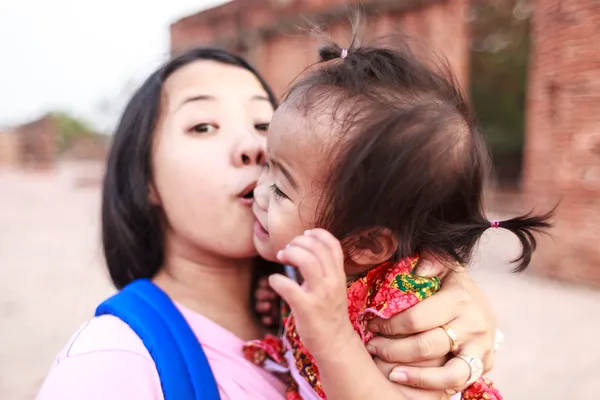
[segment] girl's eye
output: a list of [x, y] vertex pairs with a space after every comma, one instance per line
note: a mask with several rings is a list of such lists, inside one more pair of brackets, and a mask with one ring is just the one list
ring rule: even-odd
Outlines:
[[277, 184], [273, 184], [270, 188], [271, 192], [273, 192], [276, 198], [285, 199], [287, 199], [288, 198], [286, 194], [281, 191], [276, 185]]
[[195, 125], [191, 128], [191, 132], [201, 134], [210, 133], [214, 132], [217, 128], [217, 126], [213, 124], [207, 123], [203, 123]]
[[269, 127], [269, 123], [260, 123], [262, 124], [256, 124], [255, 126], [256, 131], [267, 132]]

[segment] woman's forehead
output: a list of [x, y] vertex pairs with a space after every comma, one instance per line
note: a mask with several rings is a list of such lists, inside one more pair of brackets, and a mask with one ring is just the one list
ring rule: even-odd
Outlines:
[[188, 64], [175, 71], [169, 76], [164, 85], [164, 93], [171, 103], [179, 103], [189, 96], [209, 96], [218, 99], [232, 99], [249, 100], [257, 96], [268, 97], [266, 92], [257, 78], [252, 72], [241, 67], [208, 60], [200, 60]]

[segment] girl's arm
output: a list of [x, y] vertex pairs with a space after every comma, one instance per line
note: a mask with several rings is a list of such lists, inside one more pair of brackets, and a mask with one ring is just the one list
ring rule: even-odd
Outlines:
[[318, 357], [313, 354], [319, 369], [322, 384], [329, 400], [357, 400], [368, 399], [395, 400], [414, 399], [433, 400], [448, 399], [446, 393], [442, 390], [433, 391], [418, 389], [392, 383], [380, 371], [365, 348], [359, 336], [352, 330], [351, 334], [346, 337], [339, 337], [338, 346]]
[[299, 269], [304, 279], [302, 286], [282, 275], [272, 275], [269, 280], [272, 288], [283, 297], [290, 306], [295, 318], [296, 328], [303, 343], [313, 356], [319, 368], [322, 386], [330, 400], [362, 400], [367, 398], [396, 400], [419, 399], [443, 399], [445, 396], [442, 390], [435, 392], [420, 391], [392, 383], [386, 376], [382, 375], [375, 363], [349, 321], [346, 292], [346, 277], [344, 271], [344, 259], [340, 244], [332, 235], [322, 229], [316, 229], [296, 238], [283, 250], [277, 255], [280, 262], [295, 266]]
[[[494, 340], [496, 329], [494, 314], [488, 300], [480, 288], [463, 270], [458, 269], [444, 276], [441, 290], [435, 295], [388, 320], [376, 319], [369, 325], [370, 329], [382, 335], [369, 342], [369, 350], [375, 357], [376, 365], [387, 378], [395, 367], [406, 374], [391, 374], [392, 380], [411, 386], [430, 390], [436, 388], [450, 389], [463, 387], [468, 373], [461, 364], [451, 363], [442, 368], [422, 368], [428, 366], [439, 367], [441, 362], [445, 361], [450, 349], [449, 339], [439, 327], [445, 324], [451, 326], [457, 335], [461, 344], [467, 347], [481, 349], [485, 373], [492, 369], [494, 358]], [[266, 322], [278, 321], [279, 317], [278, 311], [279, 297], [267, 286], [265, 280], [256, 294], [257, 311], [267, 318]], [[447, 268], [431, 255], [424, 254], [422, 260], [417, 269], [417, 275], [430, 277], [443, 275]], [[409, 380], [399, 379], [405, 377]]]

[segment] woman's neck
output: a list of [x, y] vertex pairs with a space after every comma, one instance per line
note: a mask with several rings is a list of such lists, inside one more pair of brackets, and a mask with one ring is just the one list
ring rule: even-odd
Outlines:
[[195, 312], [203, 315], [244, 340], [256, 339], [263, 335], [264, 330], [251, 311], [251, 289], [254, 260], [226, 260], [213, 257], [202, 259], [187, 257], [169, 251], [165, 256], [165, 263], [154, 279], [155, 283], [165, 291], [174, 301]]

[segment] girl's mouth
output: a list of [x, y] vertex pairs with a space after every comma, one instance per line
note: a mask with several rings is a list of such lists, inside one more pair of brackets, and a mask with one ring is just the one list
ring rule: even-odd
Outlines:
[[260, 240], [265, 241], [269, 239], [269, 233], [263, 226], [258, 219], [255, 221], [254, 228], [254, 233]]

